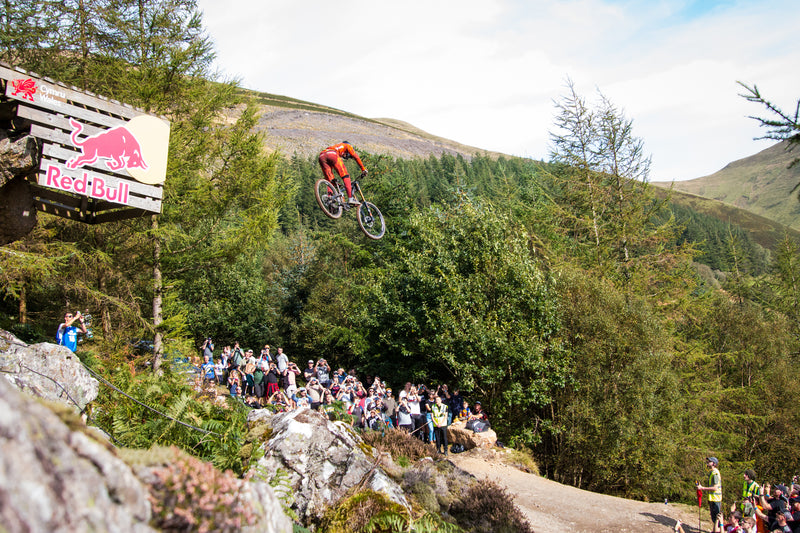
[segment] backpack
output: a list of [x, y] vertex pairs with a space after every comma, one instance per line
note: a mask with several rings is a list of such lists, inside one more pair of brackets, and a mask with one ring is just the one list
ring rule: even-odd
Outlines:
[[456, 443], [450, 447], [450, 451], [455, 454], [464, 452], [466, 450], [465, 449], [463, 445], [464, 444]]

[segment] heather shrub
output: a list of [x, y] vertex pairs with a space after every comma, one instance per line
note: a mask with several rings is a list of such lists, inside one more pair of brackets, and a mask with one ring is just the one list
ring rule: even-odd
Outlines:
[[251, 503], [241, 498], [239, 494], [242, 482], [229, 470], [223, 473], [218, 470], [211, 464], [179, 452], [177, 448], [172, 448], [173, 454], [171, 461], [154, 471], [154, 480], [150, 487], [150, 499], [153, 509], [152, 526], [164, 531], [199, 532], [238, 532], [242, 527], [255, 524], [258, 517]]
[[[351, 496], [341, 499], [337, 505], [328, 509], [323, 516], [319, 529], [328, 533], [350, 533], [363, 531], [373, 518], [382, 513], [388, 513], [394, 515], [405, 515], [405, 509], [400, 505], [391, 501], [386, 495], [370, 490], [364, 490]], [[384, 530], [378, 529], [376, 533]]]
[[520, 510], [515, 506], [511, 497], [503, 488], [491, 481], [484, 480], [476, 483], [466, 490], [461, 499], [454, 502], [450, 507], [448, 512], [465, 531], [479, 533], [491, 532], [496, 533], [528, 533], [533, 531], [531, 527]]
[[401, 430], [395, 429], [389, 429], [384, 432], [364, 431], [361, 435], [364, 442], [375, 448], [378, 452], [388, 452], [396, 462], [401, 465], [416, 461], [424, 457], [433, 457], [437, 455], [434, 445], [426, 444], [418, 439]]

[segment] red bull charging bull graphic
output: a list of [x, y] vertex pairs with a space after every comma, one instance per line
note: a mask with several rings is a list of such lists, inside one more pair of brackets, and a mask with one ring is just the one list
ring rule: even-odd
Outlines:
[[87, 164], [93, 164], [99, 159], [106, 159], [105, 164], [111, 170], [119, 170], [123, 168], [141, 168], [145, 170], [149, 167], [143, 159], [140, 146], [134, 135], [125, 126], [118, 126], [81, 140], [77, 137], [83, 129], [82, 124], [70, 117], [70, 124], [74, 127], [70, 137], [73, 145], [81, 149], [83, 155], [70, 159], [67, 163], [67, 168], [74, 169]]

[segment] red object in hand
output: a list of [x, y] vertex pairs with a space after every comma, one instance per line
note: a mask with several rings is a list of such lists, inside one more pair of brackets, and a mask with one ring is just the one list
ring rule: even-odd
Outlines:
[[702, 490], [698, 489], [697, 488], [698, 507], [701, 507], [702, 505], [702, 494], [703, 494]]

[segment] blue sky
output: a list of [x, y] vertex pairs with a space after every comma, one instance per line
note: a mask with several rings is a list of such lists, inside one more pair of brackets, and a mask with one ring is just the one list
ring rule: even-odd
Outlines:
[[641, 0], [621, 1], [585, 0], [407, 0], [403, 2], [352, 0], [346, 2], [273, 0], [199, 0], [205, 23], [217, 49], [218, 66], [225, 76], [236, 78], [247, 88], [311, 101], [373, 118], [392, 118], [406, 121], [430, 133], [480, 148], [539, 159], [549, 158], [549, 131], [553, 128], [554, 100], [562, 96], [567, 77], [590, 102], [599, 89], [634, 121], [634, 133], [644, 141], [646, 151], [652, 155], [651, 181], [691, 179], [713, 173], [728, 163], [768, 148], [770, 142], [752, 140], [763, 133], [748, 115], [762, 114], [762, 109], [742, 99], [736, 80], [758, 85], [763, 94], [785, 109], [793, 110], [800, 93], [800, 42], [797, 38], [800, 4], [797, 0], [741, 1]]

